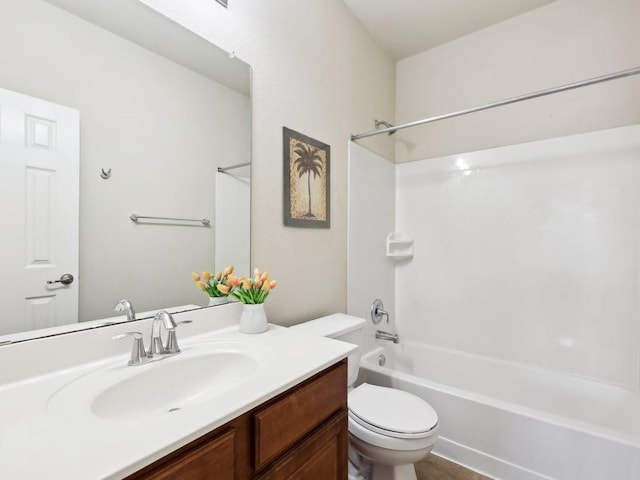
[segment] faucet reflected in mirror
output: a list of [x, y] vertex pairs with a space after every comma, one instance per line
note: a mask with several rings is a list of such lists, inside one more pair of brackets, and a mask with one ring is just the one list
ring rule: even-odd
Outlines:
[[[79, 162], [68, 178], [74, 179], [72, 188], [43, 188], [58, 177], [36, 178], [38, 195], [31, 199], [51, 228], [36, 228], [37, 237], [26, 227], [31, 221], [19, 206], [11, 212], [12, 222], [0, 244], [0, 264], [8, 257], [30, 260], [11, 263], [16, 272], [2, 272], [8, 277], [23, 278], [26, 272], [49, 270], [46, 277], [17, 283], [36, 290], [18, 291], [14, 287], [1, 289], [4, 314], [0, 323], [0, 343], [35, 338], [41, 335], [89, 327], [82, 323], [94, 320], [106, 325], [115, 312], [128, 321], [141, 318], [152, 316], [159, 309], [178, 311], [207, 306], [208, 298], [192, 288], [190, 272], [236, 265], [239, 271], [249, 271], [250, 166], [251, 134], [250, 67], [136, 0], [122, 0], [118, 9], [104, 8], [109, 0], [26, 0], [0, 3], [0, 57], [4, 62], [0, 74], [0, 91], [20, 101], [3, 110], [5, 98], [0, 93], [0, 111], [22, 111], [16, 120], [27, 140], [15, 139], [16, 143], [34, 148], [22, 148], [26, 155], [52, 156], [60, 153], [66, 133], [75, 129], [78, 147], [72, 150]], [[7, 176], [10, 152], [6, 132], [0, 131], [0, 189], [26, 199], [25, 170], [14, 169], [16, 182]], [[131, 211], [166, 217], [209, 218], [212, 225], [190, 225], [183, 222], [131, 222]], [[79, 118], [69, 129], [56, 119], [50, 119], [43, 113], [52, 105], [64, 112], [75, 111]], [[69, 271], [77, 280], [70, 284], [46, 285], [46, 281]], [[50, 210], [51, 205], [79, 204], [79, 214]], [[64, 191], [73, 198], [53, 203], [45, 192]], [[44, 107], [34, 113], [19, 103], [41, 102]], [[249, 166], [220, 174], [217, 169], [240, 164]], [[61, 261], [62, 249], [70, 256], [69, 267]], [[111, 171], [107, 181], [100, 175], [105, 169]], [[36, 248], [33, 259], [23, 252]], [[28, 167], [41, 173], [43, 165]], [[223, 202], [233, 198], [233, 209]], [[57, 59], [53, 62], [37, 61], [42, 58]], [[65, 226], [54, 223], [64, 218]]]
[[125, 312], [127, 321], [131, 321], [136, 319], [134, 310], [132, 305], [130, 301], [123, 299], [115, 305], [114, 311], [119, 312]]

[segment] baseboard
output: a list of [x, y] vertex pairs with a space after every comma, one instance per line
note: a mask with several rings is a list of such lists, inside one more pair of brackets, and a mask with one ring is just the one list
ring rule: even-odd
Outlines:
[[555, 480], [550, 477], [513, 464], [442, 437], [439, 437], [433, 450], [434, 454], [456, 463], [476, 472], [496, 480]]

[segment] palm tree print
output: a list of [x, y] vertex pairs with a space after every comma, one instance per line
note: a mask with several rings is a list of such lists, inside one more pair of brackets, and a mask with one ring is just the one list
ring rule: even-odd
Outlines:
[[311, 208], [312, 204], [311, 199], [311, 176], [313, 173], [314, 179], [322, 174], [323, 164], [319, 149], [302, 142], [298, 141], [293, 153], [297, 156], [294, 161], [294, 166], [300, 179], [306, 174], [307, 175], [308, 197], [308, 211], [303, 217], [315, 218], [315, 216], [312, 212]]

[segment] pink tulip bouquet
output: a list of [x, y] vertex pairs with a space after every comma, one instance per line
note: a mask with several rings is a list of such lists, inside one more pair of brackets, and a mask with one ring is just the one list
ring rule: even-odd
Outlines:
[[239, 278], [235, 277], [229, 280], [230, 290], [230, 295], [237, 299], [244, 304], [260, 304], [264, 303], [271, 290], [275, 288], [277, 284], [277, 280], [270, 280], [267, 270], [261, 273], [259, 269], [255, 268], [253, 278]]

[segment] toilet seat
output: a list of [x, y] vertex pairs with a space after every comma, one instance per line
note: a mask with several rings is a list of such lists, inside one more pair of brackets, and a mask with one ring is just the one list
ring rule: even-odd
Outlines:
[[432, 430], [427, 436], [420, 438], [406, 439], [408, 438], [397, 438], [375, 432], [355, 421], [350, 414], [348, 417], [348, 429], [351, 442], [355, 441], [358, 446], [358, 450], [362, 452], [372, 447], [401, 452], [409, 452], [422, 450], [433, 447], [437, 439], [437, 427]]
[[348, 402], [349, 418], [366, 429], [381, 435], [399, 439], [419, 439], [431, 436], [438, 423], [438, 416], [431, 406], [419, 397], [404, 391], [364, 383], [350, 392], [348, 396]]

